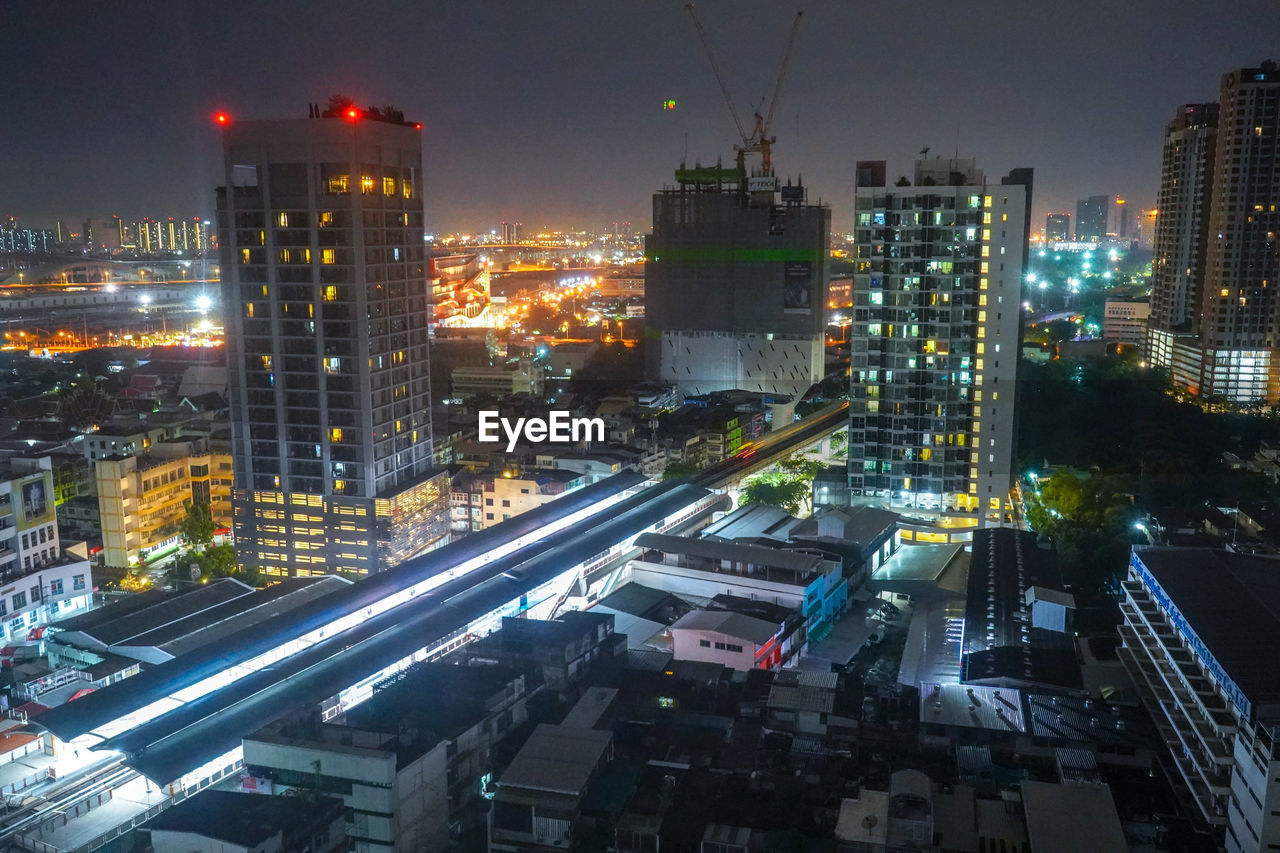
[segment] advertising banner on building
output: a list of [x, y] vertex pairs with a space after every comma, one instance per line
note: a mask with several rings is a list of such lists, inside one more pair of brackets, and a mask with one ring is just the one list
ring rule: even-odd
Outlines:
[[813, 279], [813, 261], [786, 261], [784, 267], [784, 299], [783, 308], [786, 313], [811, 313], [813, 309], [814, 292]]

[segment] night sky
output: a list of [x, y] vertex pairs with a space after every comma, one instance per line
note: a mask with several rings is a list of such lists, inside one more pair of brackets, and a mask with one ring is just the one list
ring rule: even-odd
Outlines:
[[[0, 153], [0, 213], [40, 227], [61, 216], [76, 231], [84, 218], [209, 215], [220, 166], [211, 114], [222, 108], [239, 118], [305, 117], [307, 105], [341, 91], [363, 104], [395, 104], [424, 125], [428, 230], [491, 229], [504, 219], [535, 227], [597, 227], [618, 219], [647, 230], [651, 192], [671, 179], [687, 148], [689, 162], [730, 161], [735, 132], [692, 24], [678, 0], [526, 0], [388, 0], [171, 2], [8, 2], [0, 26]], [[832, 204], [837, 229], [850, 224], [854, 160], [889, 159], [891, 176], [906, 173], [917, 150], [974, 156], [992, 179], [1019, 165], [1036, 169], [1035, 222], [1089, 194], [1121, 194], [1140, 207], [1154, 203], [1162, 129], [1180, 103], [1216, 98], [1219, 76], [1229, 69], [1280, 58], [1274, 3], [1064, 2], [776, 2], [701, 0], [698, 4], [743, 119], [771, 88], [794, 11], [806, 14], [775, 119], [775, 163], [781, 175], [802, 174], [811, 194]]]

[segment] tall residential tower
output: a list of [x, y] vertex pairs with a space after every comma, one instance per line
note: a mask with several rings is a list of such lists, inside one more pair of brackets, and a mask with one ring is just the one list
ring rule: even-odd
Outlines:
[[1280, 240], [1280, 169], [1277, 165], [1277, 137], [1280, 133], [1280, 72], [1273, 61], [1233, 71], [1223, 76], [1219, 103], [1188, 106], [1167, 131], [1152, 292], [1153, 311], [1149, 344], [1152, 363], [1170, 368], [1175, 382], [1200, 397], [1273, 405], [1280, 401]]
[[886, 187], [884, 161], [859, 162], [856, 189], [856, 269], [854, 278], [849, 440], [850, 482], [854, 495], [888, 498], [892, 505], [968, 512], [983, 526], [1003, 523], [1010, 511], [1009, 493], [1014, 477], [1016, 371], [1019, 358], [1021, 291], [1030, 215], [1032, 170], [1016, 169], [998, 184], [989, 184], [972, 160], [917, 160], [914, 185]]
[[1157, 204], [1158, 215], [1155, 228], [1150, 325], [1166, 333], [1197, 333], [1199, 329], [1200, 293], [1203, 279], [1208, 227], [1207, 207], [1213, 172], [1218, 125], [1218, 104], [1206, 103], [1181, 105], [1166, 129], [1163, 149], [1161, 183]]
[[221, 245], [235, 467], [233, 520], [238, 559], [274, 575], [367, 574], [387, 568], [439, 542], [447, 529], [448, 479], [432, 469], [427, 330], [430, 291], [424, 260], [421, 144], [419, 131], [394, 112], [343, 107], [300, 120], [230, 122], [223, 127], [226, 185], [218, 190], [218, 226]]

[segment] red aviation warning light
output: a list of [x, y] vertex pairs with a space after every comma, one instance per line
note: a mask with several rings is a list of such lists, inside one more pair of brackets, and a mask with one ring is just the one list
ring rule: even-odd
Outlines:
[[346, 112], [346, 116], [349, 120], [354, 121], [358, 118], [360, 114], [359, 110], [354, 107], [349, 107]]
[[424, 126], [420, 123], [415, 123], [413, 127], [417, 130], [422, 130]]
[[215, 113], [214, 120], [219, 125], [227, 125], [230, 121], [230, 116], [225, 112], [220, 112]]

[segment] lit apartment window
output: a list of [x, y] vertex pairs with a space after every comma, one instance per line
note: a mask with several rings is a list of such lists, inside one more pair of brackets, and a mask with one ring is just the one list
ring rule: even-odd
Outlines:
[[338, 288], [333, 285], [326, 285], [323, 290], [323, 301], [331, 302], [332, 301], [336, 301], [338, 297]]
[[242, 264], [246, 264], [250, 262], [250, 250], [246, 248], [240, 249], [240, 261]]
[[384, 177], [382, 180], [383, 196], [395, 196], [397, 191], [396, 182], [395, 177]]
[[245, 304], [245, 316], [248, 318], [253, 318], [255, 315], [255, 307], [253, 302], [249, 302]]
[[318, 221], [318, 225], [323, 228], [332, 226], [334, 221], [334, 216], [332, 211], [324, 211], [319, 214]]
[[278, 213], [276, 217], [277, 225], [280, 227], [288, 227], [289, 223], [289, 217], [288, 213], [283, 211]]
[[272, 368], [273, 361], [272, 360], [272, 356], [268, 355], [264, 355], [260, 357], [261, 364], [263, 369], [270, 371]]
[[331, 443], [342, 443], [344, 434], [342, 428], [338, 427], [332, 427], [329, 432], [329, 439]]
[[333, 486], [335, 493], [341, 493], [345, 492], [346, 486], [346, 482], [343, 480], [334, 480]]
[[375, 182], [372, 176], [365, 175], [361, 177], [361, 188], [362, 194], [370, 194], [374, 192]]
[[335, 374], [341, 372], [341, 359], [338, 357], [326, 357], [324, 360], [324, 369], [327, 374]]
[[336, 264], [336, 250], [332, 248], [322, 249], [322, 253], [321, 264]]
[[[329, 176], [327, 189], [329, 194], [345, 194], [349, 192], [349, 176], [345, 174]], [[332, 215], [331, 213], [321, 214], [321, 220], [322, 224], [330, 224]], [[330, 218], [328, 223], [323, 220], [327, 214]]]
[[413, 190], [411, 182], [405, 178], [402, 182], [402, 194], [404, 198], [408, 199], [413, 197]]

